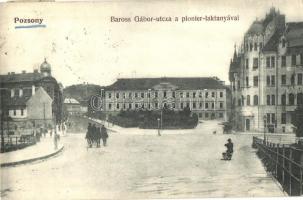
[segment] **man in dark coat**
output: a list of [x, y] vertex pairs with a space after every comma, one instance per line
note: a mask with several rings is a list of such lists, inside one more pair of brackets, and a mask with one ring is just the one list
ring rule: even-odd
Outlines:
[[229, 142], [224, 145], [228, 148], [227, 149], [226, 154], [227, 154], [227, 158], [230, 160], [232, 156], [233, 152], [233, 144], [230, 138], [227, 140]]
[[92, 136], [91, 138], [92, 132], [92, 127], [90, 122], [88, 125], [86, 136], [87, 137], [85, 137], [87, 141], [89, 147], [92, 147], [92, 141], [91, 143]]
[[101, 133], [101, 128], [99, 127], [97, 127], [96, 133], [97, 147], [100, 147]]
[[106, 146], [108, 136], [107, 131], [107, 130], [104, 125], [102, 125], [101, 132], [101, 137], [103, 142], [103, 146]]

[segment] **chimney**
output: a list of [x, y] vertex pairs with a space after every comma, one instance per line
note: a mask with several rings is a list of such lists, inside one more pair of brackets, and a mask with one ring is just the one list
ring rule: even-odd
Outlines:
[[32, 95], [35, 95], [35, 85], [32, 85]]
[[22, 74], [25, 74], [27, 72], [24, 70], [22, 70]]
[[34, 69], [34, 73], [38, 73], [38, 69]]

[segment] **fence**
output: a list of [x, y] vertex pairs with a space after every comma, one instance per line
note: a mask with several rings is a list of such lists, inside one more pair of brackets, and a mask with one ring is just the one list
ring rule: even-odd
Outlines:
[[303, 191], [303, 187], [302, 183], [303, 175], [302, 177], [303, 167], [302, 165], [303, 161], [303, 150], [290, 145], [282, 144], [284, 145], [268, 142], [253, 136], [253, 142], [252, 147], [258, 149], [257, 154], [262, 161], [267, 171], [273, 175], [279, 182], [284, 190], [291, 196], [301, 196]]
[[32, 133], [31, 135], [27, 135], [13, 136], [4, 136], [4, 143], [2, 147], [1, 145], [1, 152], [6, 152], [15, 150], [24, 148], [25, 147], [32, 145], [36, 143], [36, 139], [34, 135]]

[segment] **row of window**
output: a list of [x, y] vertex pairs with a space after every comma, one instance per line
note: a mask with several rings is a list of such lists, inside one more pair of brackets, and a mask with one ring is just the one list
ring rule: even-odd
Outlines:
[[[134, 104], [134, 108], [132, 103], [119, 103], [115, 104], [109, 103], [108, 105], [108, 109], [110, 110], [114, 109], [114, 104], [117, 110], [118, 109], [134, 109], [132, 108], [139, 109], [150, 109], [154, 108], [159, 109], [161, 104], [157, 103], [152, 104], [152, 103], [147, 104], [147, 108], [145, 105], [146, 104], [136, 103]], [[193, 103], [186, 102], [186, 103], [181, 102], [178, 106], [182, 109], [186, 107], [194, 109], [198, 109], [196, 108], [202, 109], [203, 105], [203, 103], [200, 102], [200, 103], [193, 102]], [[204, 103], [204, 107], [206, 109], [210, 109], [208, 108], [215, 109], [215, 103], [213, 102], [211, 103]], [[223, 102], [219, 102], [219, 108], [223, 110], [224, 106]], [[172, 102], [171, 107], [172, 108], [176, 108], [176, 104]], [[164, 107], [169, 107], [169, 105], [168, 104], [164, 104]]]
[[[293, 67], [297, 65], [303, 65], [303, 54], [297, 54], [299, 55], [294, 54], [292, 55], [291, 56], [291, 66], [293, 66]], [[276, 57], [274, 56], [267, 56], [266, 59], [266, 68], [275, 68], [276, 64]], [[254, 70], [258, 69], [259, 65], [259, 59], [257, 58], [253, 58], [253, 68]], [[286, 64], [287, 56], [281, 56], [281, 67], [286, 67]], [[248, 69], [249, 69], [249, 61], [248, 57], [245, 61], [245, 68]]]
[[[115, 96], [117, 99], [121, 97], [125, 99], [126, 97], [130, 98], [134, 97], [135, 98], [141, 97], [139, 98], [145, 98], [145, 97], [149, 98], [153, 97], [158, 98], [159, 96], [159, 92], [155, 91], [156, 92], [147, 92], [149, 93], [141, 92], [129, 92], [128, 94], [126, 93], [118, 93], [120, 92], [115, 93]], [[179, 92], [179, 97], [182, 98], [186, 97], [187, 98], [202, 98], [202, 92]], [[205, 92], [205, 98], [207, 98], [212, 97], [212, 98], [216, 97], [216, 92]], [[169, 97], [168, 92], [164, 91], [162, 93], [162, 97], [165, 98]], [[173, 91], [171, 94], [171, 97], [174, 98], [176, 97], [176, 92]], [[112, 98], [113, 96], [114, 95], [110, 92], [108, 92], [108, 98]], [[223, 92], [219, 92], [219, 97], [222, 98], [223, 98]]]
[[[215, 113], [211, 113], [205, 112], [204, 116], [206, 117], [204, 118], [208, 118], [211, 117], [209, 118], [214, 119], [216, 117]], [[221, 118], [223, 118], [224, 114], [222, 113], [218, 113], [218, 117]], [[201, 118], [203, 118], [203, 113], [198, 113], [198, 117]]]
[[[292, 74], [290, 78], [290, 83], [291, 85], [295, 85], [296, 83], [296, 75], [297, 77], [297, 85], [302, 85], [303, 83], [303, 74], [301, 73], [297, 73], [299, 74]], [[275, 86], [276, 82], [276, 80], [275, 75], [270, 75], [266, 76], [266, 86], [270, 87]], [[281, 76], [281, 85], [286, 85], [287, 83], [287, 76], [288, 75], [284, 74], [282, 75]], [[259, 80], [258, 76], [254, 76], [253, 79], [253, 85], [254, 87], [258, 87], [258, 84]], [[250, 86], [249, 81], [249, 77], [247, 76], [245, 80], [247, 88], [248, 87]], [[240, 89], [240, 79], [238, 82], [238, 89]]]
[[258, 51], [258, 46], [260, 50], [263, 48], [263, 44], [261, 41], [259, 44], [256, 42], [254, 43], [248, 43], [250, 44], [246, 43], [245, 46], [245, 51], [249, 51], [247, 50], [251, 51], [255, 50], [253, 51]]
[[[295, 98], [295, 94], [290, 93], [289, 95], [288, 93], [288, 105], [295, 105], [295, 99], [297, 100], [296, 104], [299, 105], [303, 105], [303, 93], [298, 93]], [[276, 96], [274, 95], [267, 95], [266, 98], [266, 105], [276, 105]], [[281, 105], [286, 105], [287, 94], [282, 94], [281, 97]], [[243, 106], [244, 104], [244, 96], [241, 96], [241, 99], [238, 99], [238, 106]], [[250, 95], [247, 95], [246, 98], [246, 105], [249, 106], [251, 105]], [[253, 105], [258, 105], [258, 95], [254, 95], [253, 99], [254, 97]]]
[[[17, 110], [15, 108], [13, 111], [12, 109], [13, 116], [16, 116], [17, 114]], [[24, 116], [24, 109], [20, 109], [20, 115], [23, 116]]]
[[[274, 113], [266, 113], [266, 122], [264, 123], [269, 124], [277, 124], [276, 118], [276, 114]], [[287, 122], [286, 113], [281, 113], [281, 124], [286, 124]]]

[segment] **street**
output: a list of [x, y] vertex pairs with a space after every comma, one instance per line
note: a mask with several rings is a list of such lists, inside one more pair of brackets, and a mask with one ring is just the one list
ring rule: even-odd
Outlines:
[[[109, 132], [108, 146], [99, 148], [87, 148], [84, 134], [70, 134], [61, 140], [65, 146], [64, 152], [60, 155], [43, 162], [8, 168], [2, 168], [1, 198], [6, 199], [91, 199], [96, 198], [100, 199], [153, 198], [185, 198], [208, 197], [259, 197], [280, 196], [284, 195], [277, 183], [266, 173], [260, 161], [255, 154], [255, 150], [251, 148], [252, 135], [222, 135], [222, 128], [215, 122], [206, 122], [201, 124], [194, 130], [175, 130], [163, 131], [161, 137], [157, 136], [157, 130], [143, 130], [129, 129], [122, 129], [118, 132]], [[229, 137], [234, 141], [234, 154], [231, 161], [221, 161], [221, 154], [225, 149], [224, 145]], [[216, 128], [217, 134], [212, 133]]]

